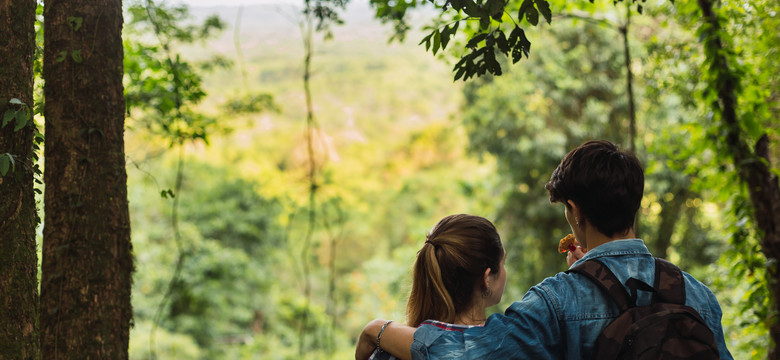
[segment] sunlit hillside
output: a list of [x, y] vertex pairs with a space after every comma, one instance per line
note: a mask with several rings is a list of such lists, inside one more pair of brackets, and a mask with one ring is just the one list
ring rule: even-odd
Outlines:
[[[218, 54], [232, 61], [232, 66], [205, 73], [203, 89], [208, 94], [197, 109], [218, 122], [207, 144], [199, 140], [183, 146], [182, 189], [176, 193], [178, 234], [170, 217], [174, 199], [160, 197], [161, 191], [175, 190], [179, 149], [149, 135], [129, 118], [127, 154], [130, 164], [130, 195], [137, 265], [134, 296], [135, 326], [131, 341], [131, 358], [146, 358], [154, 348], [158, 356], [169, 358], [277, 358], [287, 358], [304, 351], [308, 358], [342, 358], [351, 356], [352, 341], [367, 320], [382, 316], [403, 319], [410, 266], [427, 230], [440, 218], [451, 213], [466, 212], [492, 217], [495, 205], [490, 203], [493, 166], [487, 157], [479, 160], [467, 154], [468, 140], [455, 111], [462, 105], [461, 83], [453, 83], [449, 65], [417, 47], [418, 31], [411, 32], [406, 43], [388, 43], [390, 29], [374, 20], [366, 4], [352, 4], [329, 40], [315, 33], [311, 86], [314, 121], [313, 150], [317, 188], [314, 197], [314, 220], [310, 223], [310, 184], [303, 68], [304, 57], [298, 10], [290, 6], [249, 6], [240, 8], [240, 30], [235, 34], [238, 7], [192, 8], [195, 20], [217, 13], [228, 25], [220, 36], [202, 46], [187, 46], [178, 50], [194, 63]], [[270, 94], [278, 111], [231, 113], [224, 104], [248, 94]], [[182, 252], [182, 272], [160, 314], [156, 315]], [[159, 328], [153, 330], [155, 317], [159, 316]], [[243, 63], [235, 47], [238, 39]]]

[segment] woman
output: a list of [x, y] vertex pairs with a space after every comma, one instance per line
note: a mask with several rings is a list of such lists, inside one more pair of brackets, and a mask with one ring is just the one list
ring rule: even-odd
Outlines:
[[[459, 214], [445, 217], [432, 229], [418, 254], [414, 265], [412, 289], [408, 300], [406, 313], [407, 325], [415, 328], [423, 324], [430, 324], [446, 330], [461, 331], [471, 327], [483, 325], [486, 318], [485, 311], [487, 307], [498, 304], [502, 296], [506, 280], [506, 272], [504, 266], [505, 252], [499, 235], [494, 225], [486, 219], [478, 216]], [[395, 359], [391, 355], [381, 349], [381, 333], [377, 337], [376, 348], [369, 359]]]

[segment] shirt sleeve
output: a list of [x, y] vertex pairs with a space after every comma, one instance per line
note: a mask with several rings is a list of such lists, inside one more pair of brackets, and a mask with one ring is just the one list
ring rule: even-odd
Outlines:
[[428, 325], [421, 326], [414, 334], [414, 341], [411, 347], [412, 359], [500, 359], [523, 358], [542, 359], [561, 358], [566, 350], [562, 344], [562, 336], [554, 308], [548, 300], [542, 288], [534, 287], [519, 301], [510, 306], [504, 314], [494, 314], [489, 318], [484, 327], [475, 327], [462, 332], [444, 330]]
[[720, 360], [734, 360], [732, 355], [726, 346], [724, 332], [722, 326], [722, 310], [714, 294], [710, 290], [708, 293], [709, 299], [712, 309], [713, 319], [713, 323], [708, 323], [708, 326], [713, 330], [713, 334], [715, 338], [716, 344], [718, 347]]

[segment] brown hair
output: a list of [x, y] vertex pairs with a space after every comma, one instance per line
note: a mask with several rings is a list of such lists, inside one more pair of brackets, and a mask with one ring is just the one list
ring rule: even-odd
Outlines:
[[634, 154], [621, 150], [613, 143], [601, 139], [587, 142], [572, 150], [566, 155], [553, 173], [550, 180], [545, 187], [549, 193], [551, 202], [562, 202], [569, 208], [567, 201], [571, 200], [577, 205], [584, 216], [597, 230], [608, 236], [627, 233], [632, 227], [643, 196], [644, 180], [644, 171], [639, 161]]
[[468, 309], [472, 304], [475, 286], [483, 277], [485, 270], [489, 268], [491, 274], [498, 273], [504, 250], [498, 233], [494, 225], [487, 219], [477, 216], [462, 214], [446, 216], [432, 229], [418, 255], [414, 265], [412, 287], [407, 306], [407, 322], [409, 326], [418, 327], [423, 320], [430, 319], [446, 322], [453, 322], [458, 314]]

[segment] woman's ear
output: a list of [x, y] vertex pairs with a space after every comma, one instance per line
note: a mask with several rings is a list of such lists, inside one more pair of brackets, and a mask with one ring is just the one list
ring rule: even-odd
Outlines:
[[490, 289], [490, 283], [491, 273], [491, 269], [489, 268], [488, 267], [485, 271], [483, 278], [483, 289], [487, 291], [488, 290]]

